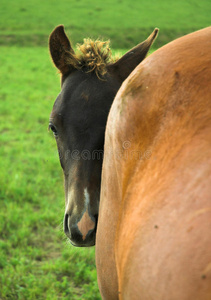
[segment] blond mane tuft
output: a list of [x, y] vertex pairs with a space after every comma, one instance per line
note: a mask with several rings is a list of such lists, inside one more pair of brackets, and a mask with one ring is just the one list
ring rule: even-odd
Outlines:
[[99, 78], [107, 73], [107, 65], [110, 63], [115, 61], [116, 60], [112, 58], [111, 50], [109, 46], [110, 41], [102, 41], [98, 40], [94, 41], [90, 39], [84, 39], [84, 43], [82, 44], [78, 44], [77, 47], [77, 53], [68, 52], [67, 59], [66, 63], [72, 66], [77, 69], [86, 68], [87, 72], [91, 72], [95, 71], [96, 74]]

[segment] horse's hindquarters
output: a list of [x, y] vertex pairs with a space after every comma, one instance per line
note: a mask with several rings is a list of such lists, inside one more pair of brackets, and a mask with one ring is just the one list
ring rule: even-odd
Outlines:
[[[197, 186], [195, 191], [188, 191], [188, 188], [180, 186], [174, 190], [156, 196], [151, 193], [139, 207], [129, 213], [127, 223], [127, 216], [124, 216], [124, 222], [121, 224], [117, 250], [117, 262], [119, 273], [119, 282], [122, 299], [153, 300], [211, 300], [211, 294], [211, 190], [210, 186], [211, 176], [209, 176], [202, 185], [201, 192]], [[134, 199], [130, 199], [132, 204]]]
[[[112, 292], [116, 298], [105, 297], [102, 299], [155, 300], [211, 300], [211, 156], [210, 47], [211, 27], [177, 40], [156, 51], [140, 64], [122, 85], [111, 108], [108, 119], [105, 140], [105, 149], [102, 176], [100, 212], [97, 243], [98, 251], [97, 260], [103, 260], [99, 265], [97, 261], [99, 280], [103, 292]], [[113, 284], [111, 274], [118, 272]]]

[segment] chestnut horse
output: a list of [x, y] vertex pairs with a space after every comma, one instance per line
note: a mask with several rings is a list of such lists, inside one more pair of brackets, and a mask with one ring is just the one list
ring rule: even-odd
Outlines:
[[156, 51], [142, 62], [123, 83], [113, 103], [108, 117], [105, 140], [100, 203], [96, 244], [96, 258], [99, 286], [103, 299], [156, 300], [211, 300], [211, 27], [209, 27], [175, 40]]
[[118, 60], [113, 60], [111, 56], [108, 42], [85, 40], [83, 45], [80, 45], [77, 54], [73, 49], [64, 31], [64, 27], [62, 25], [55, 28], [50, 37], [49, 42], [50, 52], [54, 63], [61, 73], [61, 91], [56, 100], [51, 114], [49, 127], [53, 132], [55, 136], [58, 148], [61, 165], [64, 173], [65, 185], [65, 204], [64, 231], [74, 246], [91, 246], [95, 244], [96, 231], [97, 225], [100, 194], [101, 176], [103, 155], [105, 128], [109, 111], [114, 98], [118, 90], [122, 83], [135, 68], [145, 57], [158, 32], [156, 28], [148, 39], [131, 50]]

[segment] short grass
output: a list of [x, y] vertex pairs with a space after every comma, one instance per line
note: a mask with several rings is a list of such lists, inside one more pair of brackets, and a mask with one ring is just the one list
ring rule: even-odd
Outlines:
[[1, 0], [0, 9], [0, 43], [6, 45], [10, 44], [25, 45], [47, 45], [48, 36], [55, 26], [59, 24], [64, 24], [73, 41], [80, 42], [86, 37], [90, 36], [95, 38], [100, 36], [111, 39], [113, 48], [128, 48], [141, 41], [156, 27], [160, 27], [160, 34], [156, 44], [159, 46], [177, 37], [198, 29], [211, 25], [210, 17], [211, 7], [211, 0], [179, 0], [175, 1], [171, 0], [151, 0], [145, 1], [141, 0], [106, 0], [102, 1], [96, 0], [89, 1], [83, 0], [47, 0], [43, 1], [37, 0], [9, 0]]
[[60, 89], [60, 82], [56, 69], [52, 66], [47, 49], [43, 48], [27, 48], [1, 47], [1, 67], [0, 80], [1, 84], [0, 89], [0, 165], [0, 299], [85, 299], [100, 299], [96, 278], [96, 272], [94, 254], [94, 248], [74, 248], [66, 240], [62, 231], [62, 222], [64, 210], [64, 203], [63, 180], [54, 139], [47, 129], [48, 125], [48, 118], [55, 98]]

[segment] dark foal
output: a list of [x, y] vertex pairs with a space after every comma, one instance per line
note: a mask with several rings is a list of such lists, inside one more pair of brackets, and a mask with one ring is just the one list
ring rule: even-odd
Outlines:
[[95, 245], [96, 230], [97, 226], [99, 204], [104, 141], [105, 128], [109, 111], [115, 96], [122, 83], [135, 68], [145, 57], [159, 30], [155, 29], [148, 39], [131, 50], [117, 61], [112, 60], [108, 43], [97, 41], [85, 40], [84, 44], [79, 47], [80, 54], [75, 53], [64, 31], [64, 26], [57, 26], [50, 36], [49, 43], [50, 52], [54, 63], [61, 73], [61, 92], [58, 96], [54, 104], [51, 114], [49, 127], [53, 132], [56, 139], [61, 165], [64, 173], [65, 183], [65, 204], [64, 231], [74, 246], [90, 246]]

